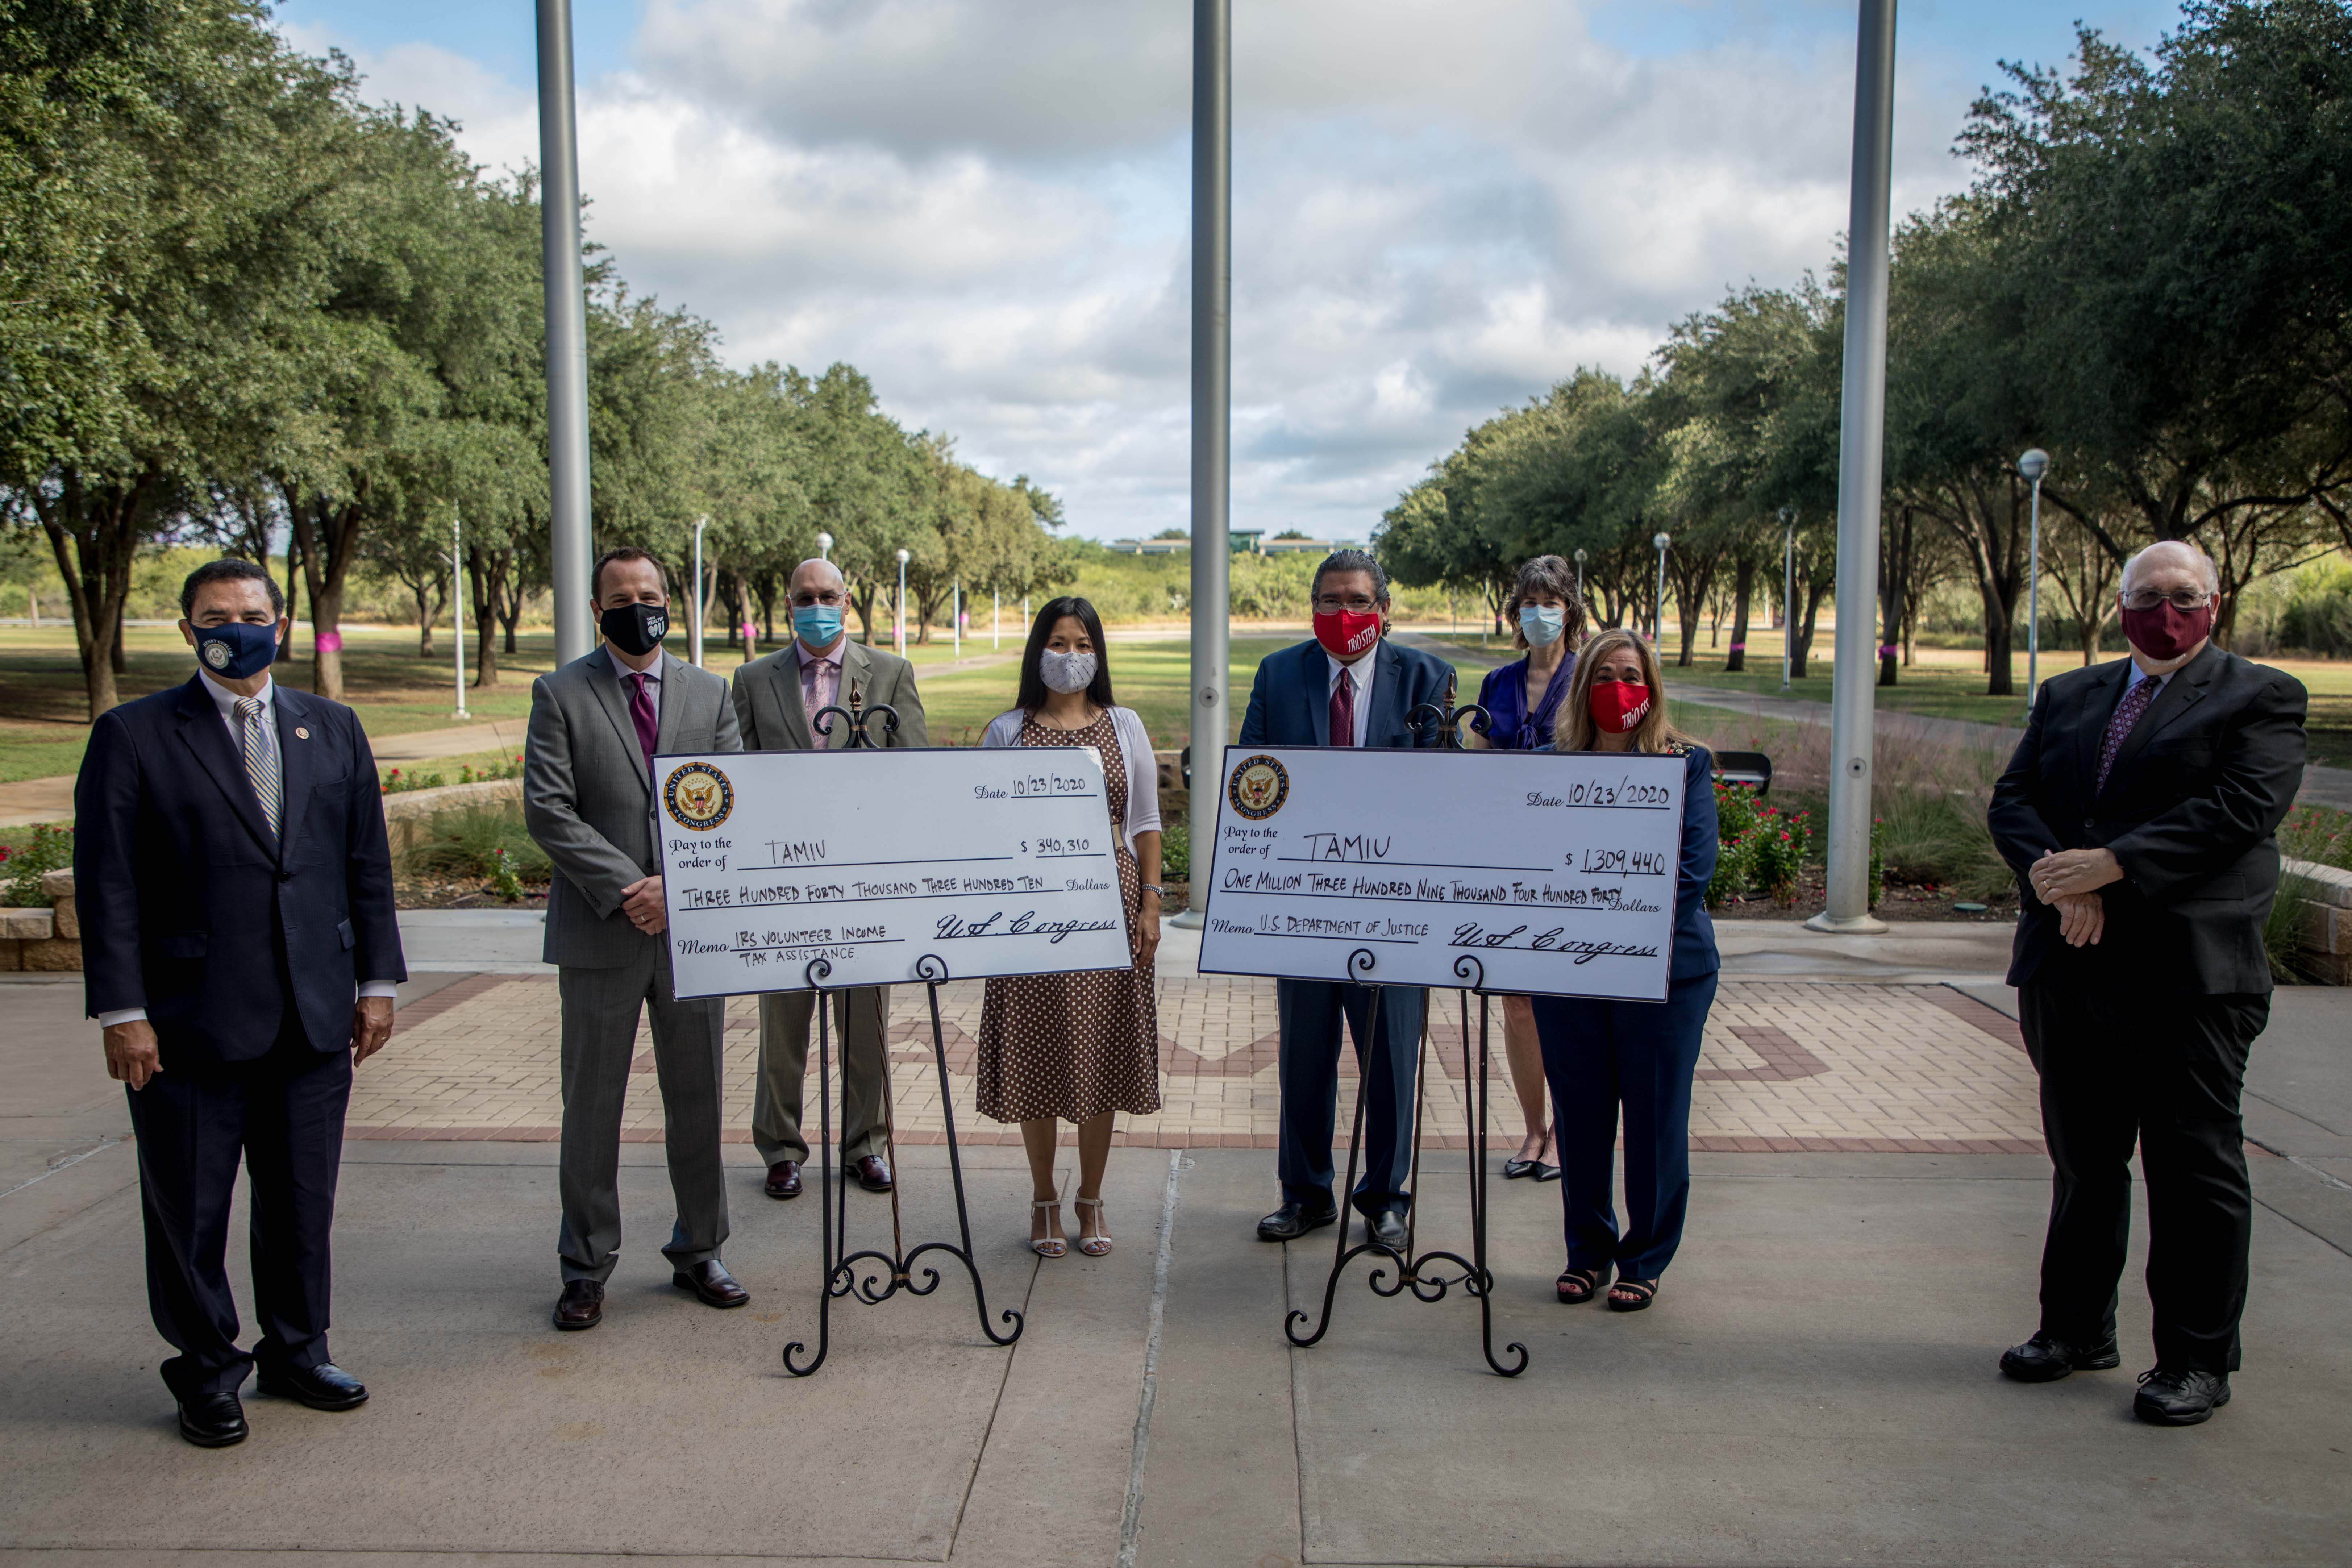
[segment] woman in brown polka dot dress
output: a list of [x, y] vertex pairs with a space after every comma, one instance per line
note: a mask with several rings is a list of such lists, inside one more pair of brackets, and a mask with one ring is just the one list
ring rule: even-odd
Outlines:
[[1160, 938], [1160, 833], [1156, 762], [1142, 722], [1131, 710], [1114, 707], [1101, 626], [1093, 606], [1083, 598], [1063, 597], [1046, 604], [1036, 616], [1024, 651], [1016, 707], [990, 724], [983, 746], [1092, 746], [1104, 762], [1110, 836], [1132, 943], [1133, 965], [1124, 970], [989, 980], [979, 1036], [976, 1102], [982, 1115], [1020, 1124], [1033, 1179], [1032, 1246], [1043, 1257], [1061, 1258], [1068, 1248], [1054, 1173], [1059, 1121], [1077, 1123], [1079, 1251], [1097, 1258], [1112, 1250], [1099, 1196], [1117, 1111], [1150, 1115], [1160, 1108], [1153, 963]]

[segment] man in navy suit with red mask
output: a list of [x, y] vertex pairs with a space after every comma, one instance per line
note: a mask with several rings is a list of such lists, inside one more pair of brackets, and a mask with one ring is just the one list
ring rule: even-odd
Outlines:
[[[207, 1448], [239, 1443], [248, 1434], [238, 1390], [257, 1364], [260, 1391], [329, 1411], [357, 1407], [368, 1391], [329, 1358], [330, 1239], [343, 1123], [353, 1069], [389, 1037], [394, 984], [404, 978], [380, 789], [370, 748], [355, 714], [341, 704], [275, 686], [270, 665], [289, 625], [278, 584], [257, 564], [228, 559], [199, 567], [184, 584], [182, 628], [199, 668], [187, 683], [112, 709], [95, 722], [77, 784], [75, 868], [89, 1014], [101, 1024], [110, 1076], [125, 1083], [138, 1150], [151, 1311], [158, 1331], [180, 1352], [162, 1364], [184, 1438]], [[229, 1206], [240, 1159], [249, 1171], [250, 1259], [260, 1341], [246, 1352], [225, 1268]]]
[[[1281, 1110], [1278, 1163], [1283, 1202], [1256, 1228], [1262, 1240], [1291, 1241], [1339, 1217], [1332, 1189], [1339, 1055], [1343, 1017], [1355, 1042], [1365, 1103], [1364, 1172], [1352, 1198], [1373, 1241], [1400, 1251], [1405, 1244], [1414, 1062], [1426, 995], [1421, 988], [1285, 979], [1277, 981]], [[1452, 667], [1430, 654], [1397, 646], [1383, 636], [1390, 598], [1385, 573], [1369, 552], [1342, 549], [1318, 565], [1311, 588], [1316, 639], [1267, 656], [1256, 671], [1238, 741], [1246, 745], [1408, 748], [1415, 744], [1409, 717], [1421, 705], [1449, 705], [1454, 687]]]

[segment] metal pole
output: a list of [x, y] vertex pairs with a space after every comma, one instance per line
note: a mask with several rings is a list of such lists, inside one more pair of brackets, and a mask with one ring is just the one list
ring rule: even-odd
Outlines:
[[1001, 590], [992, 590], [992, 652], [1001, 650]]
[[1229, 544], [1231, 215], [1231, 0], [1194, 0], [1192, 128], [1191, 645], [1190, 738], [1195, 783], [1190, 797], [1190, 827], [1193, 858], [1188, 907], [1172, 923], [1195, 929], [1203, 923], [1208, 893], [1207, 861], [1213, 843], [1230, 698]]
[[1659, 555], [1656, 576], [1656, 596], [1654, 616], [1654, 648], [1663, 648], [1663, 622], [1665, 563], [1666, 552], [1670, 542], [1669, 536], [1663, 531], [1654, 536], [1654, 543]]
[[692, 556], [692, 581], [690, 594], [690, 662], [698, 668], [704, 667], [703, 539], [709, 518], [705, 515], [698, 518], [695, 528]]
[[906, 588], [906, 570], [910, 552], [901, 548], [897, 553], [898, 570], [898, 584], [895, 612], [895, 632], [897, 651], [901, 658], [906, 657], [907, 640], [905, 606]]
[[1876, 614], [1885, 397], [1890, 179], [1896, 0], [1860, 0], [1838, 506], [1837, 616], [1832, 706], [1832, 772], [1829, 795], [1827, 909], [1807, 924], [1822, 931], [1876, 932], [1887, 928], [1869, 913], [1869, 868], [1873, 816]]
[[2031, 574], [2029, 586], [2029, 661], [2028, 704], [2030, 710], [2038, 686], [2038, 631], [2039, 532], [2038, 526], [2041, 479], [2037, 474], [2032, 482], [2031, 535]]
[[465, 585], [462, 566], [461, 520], [457, 509], [453, 507], [451, 566], [452, 570], [452, 601], [455, 612], [453, 640], [455, 658], [455, 718], [469, 719], [465, 699], [464, 623], [463, 616]]
[[559, 666], [585, 656], [594, 646], [591, 567], [593, 555], [585, 354], [584, 288], [582, 265], [572, 23], [569, 0], [537, 0], [546, 382], [551, 539], [551, 558], [556, 662]]
[[962, 616], [960, 579], [953, 584], [952, 620], [952, 654], [954, 658], [961, 658], [961, 636]]

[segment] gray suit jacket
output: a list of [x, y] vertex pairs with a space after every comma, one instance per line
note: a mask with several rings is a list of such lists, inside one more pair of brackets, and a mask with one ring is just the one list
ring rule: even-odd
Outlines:
[[[799, 664], [794, 647], [789, 643], [782, 650], [738, 668], [732, 685], [732, 703], [745, 751], [815, 750], [816, 743], [803, 700]], [[911, 664], [896, 655], [852, 641], [845, 642], [838, 704], [848, 708], [853, 692], [863, 709], [887, 704], [898, 713], [899, 727], [884, 742], [877, 723], [871, 731], [878, 742], [895, 747], [923, 747], [928, 744], [927, 725]], [[845, 749], [850, 741], [848, 723], [835, 717], [826, 749]]]
[[[546, 917], [543, 962], [576, 967], [608, 968], [633, 962], [651, 944], [666, 949], [666, 937], [640, 933], [620, 910], [624, 887], [659, 870], [652, 783], [614, 663], [603, 647], [534, 681], [522, 782], [525, 825], [555, 868]], [[659, 752], [738, 752], [743, 749], [724, 680], [664, 652], [656, 748]]]

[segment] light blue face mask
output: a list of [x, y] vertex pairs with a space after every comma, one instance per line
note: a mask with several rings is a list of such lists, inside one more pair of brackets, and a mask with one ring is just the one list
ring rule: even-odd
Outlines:
[[837, 605], [813, 605], [793, 607], [792, 616], [795, 634], [803, 643], [813, 650], [821, 650], [831, 646], [842, 634], [844, 620], [843, 608]]
[[1518, 613], [1522, 633], [1532, 647], [1546, 647], [1557, 641], [1564, 633], [1565, 612], [1562, 607], [1528, 604], [1521, 606]]

